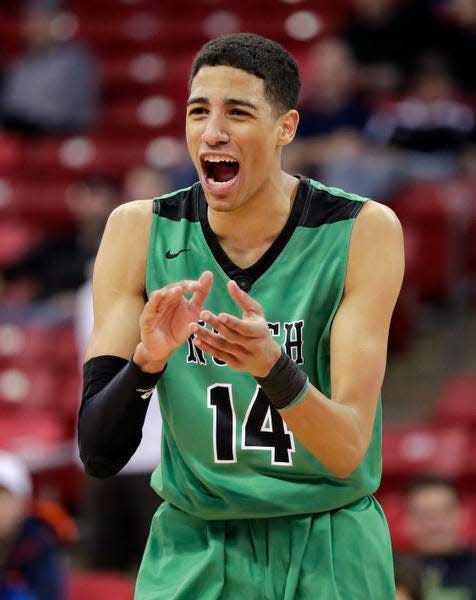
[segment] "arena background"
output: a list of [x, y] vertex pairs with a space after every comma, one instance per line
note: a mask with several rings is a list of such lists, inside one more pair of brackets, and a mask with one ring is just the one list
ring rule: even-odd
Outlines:
[[[316, 74], [320, 64], [337, 78], [331, 62], [319, 63], [318, 46], [323, 39], [354, 40], [348, 32], [355, 9], [351, 0], [184, 0], [64, 0], [50, 24], [52, 35], [61, 44], [85, 48], [95, 75], [91, 81], [92, 112], [83, 124], [32, 127], [6, 117], [0, 138], [0, 446], [21, 456], [33, 474], [35, 500], [52, 502], [67, 513], [59, 518], [72, 578], [80, 578], [84, 563], [81, 551], [81, 514], [85, 479], [75, 456], [75, 424], [80, 392], [78, 336], [75, 328], [76, 292], [87, 281], [89, 261], [83, 260], [84, 270], [62, 289], [40, 294], [37, 276], [57, 276], [43, 264], [17, 273], [9, 268], [45, 241], [78, 235], [79, 219], [75, 206], [83, 187], [104, 179], [117, 191], [117, 202], [130, 200], [129, 191], [153, 184], [176, 187], [194, 180], [183, 139], [184, 113], [189, 67], [195, 51], [209, 38], [231, 31], [251, 31], [271, 37], [289, 49], [301, 64], [304, 83], [302, 106], [313, 120], [313, 86], [326, 85]], [[390, 204], [401, 220], [405, 231], [407, 274], [392, 324], [388, 368], [383, 393], [384, 400], [383, 479], [378, 496], [386, 510], [396, 550], [408, 547], [400, 493], [410, 475], [435, 472], [451, 477], [463, 492], [465, 514], [463, 532], [470, 544], [476, 543], [476, 307], [476, 158], [474, 128], [453, 142], [450, 119], [436, 125], [440, 137], [433, 147], [378, 135], [379, 124], [397, 121], [402, 102], [419, 102], [431, 108], [431, 102], [460, 107], [474, 127], [476, 87], [461, 74], [452, 72], [447, 37], [466, 24], [454, 11], [457, 0], [427, 2], [428, 47], [415, 47], [415, 53], [403, 59], [381, 56], [377, 45], [371, 58], [354, 57], [355, 90], [368, 105], [377, 134], [356, 126], [346, 146], [347, 127], [337, 137], [336, 154], [316, 164], [298, 152], [287, 158], [291, 167], [320, 177], [324, 183], [350, 156], [352, 164], [340, 179], [350, 181], [347, 191], [360, 191], [351, 184], [375, 170], [389, 174], [378, 200]], [[0, 1], [0, 67], [6, 83], [8, 70], [25, 52], [22, 2]], [[430, 81], [417, 89], [414, 70], [423, 64], [428, 74], [452, 81], [448, 88]], [[429, 130], [412, 114], [400, 128]], [[393, 80], [374, 67], [381, 63], [401, 71]], [[311, 130], [297, 144], [316, 143], [319, 149], [319, 131], [314, 138]], [[143, 178], [138, 188], [126, 181], [133, 171]], [[335, 130], [322, 132], [322, 139], [336, 141]], [[396, 175], [391, 168], [396, 155], [403, 166]], [[403, 47], [411, 45], [405, 34], [399, 38]], [[421, 59], [429, 48], [431, 59], [424, 65]], [[476, 16], [471, 25], [473, 49]], [[406, 7], [422, 3], [399, 2]], [[452, 140], [447, 149], [441, 139]]]

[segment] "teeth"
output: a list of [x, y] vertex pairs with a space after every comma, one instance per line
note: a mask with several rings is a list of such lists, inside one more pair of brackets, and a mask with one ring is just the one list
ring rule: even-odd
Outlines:
[[213, 180], [209, 180], [212, 181], [215, 186], [226, 186], [229, 182], [230, 181], [224, 182], [217, 181]]
[[231, 158], [227, 157], [211, 156], [213, 157], [205, 157], [203, 160], [210, 162], [218, 163], [219, 162], [236, 163], [237, 161]]

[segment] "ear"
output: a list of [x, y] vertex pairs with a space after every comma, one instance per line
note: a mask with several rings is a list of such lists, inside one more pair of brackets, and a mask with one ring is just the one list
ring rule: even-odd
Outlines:
[[297, 128], [299, 121], [299, 113], [293, 109], [288, 111], [279, 117], [280, 125], [279, 123], [278, 140], [278, 146], [285, 146], [292, 142], [296, 134]]

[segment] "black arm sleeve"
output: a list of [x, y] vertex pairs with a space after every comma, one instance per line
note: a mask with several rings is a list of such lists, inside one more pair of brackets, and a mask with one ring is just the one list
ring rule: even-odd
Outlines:
[[114, 356], [97, 356], [86, 362], [83, 369], [83, 393], [78, 422], [78, 436], [80, 456], [88, 474], [100, 478], [112, 476], [121, 470], [133, 455], [141, 441], [143, 426], [151, 395], [162, 373], [149, 374], [142, 371], [133, 362]]

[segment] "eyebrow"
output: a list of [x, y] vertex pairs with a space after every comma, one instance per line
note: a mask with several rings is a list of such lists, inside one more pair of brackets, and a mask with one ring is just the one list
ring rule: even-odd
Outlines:
[[[236, 105], [245, 106], [252, 109], [256, 111], [258, 110], [258, 106], [253, 103], [243, 99], [233, 98], [227, 98], [223, 101], [225, 105]], [[198, 97], [193, 97], [188, 100], [186, 105], [187, 107], [193, 104], [199, 103], [200, 104], [205, 104], [209, 103], [209, 99], [203, 96]]]

